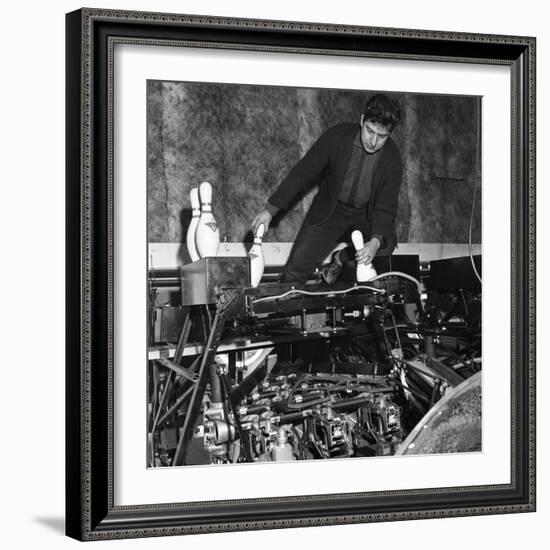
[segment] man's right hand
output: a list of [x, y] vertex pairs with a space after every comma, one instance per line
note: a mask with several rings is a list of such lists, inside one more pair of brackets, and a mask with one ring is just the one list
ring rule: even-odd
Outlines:
[[255, 236], [257, 231], [259, 225], [264, 224], [265, 228], [264, 235], [266, 234], [272, 219], [272, 216], [269, 211], [265, 209], [257, 215], [254, 219], [252, 223], [252, 229]]

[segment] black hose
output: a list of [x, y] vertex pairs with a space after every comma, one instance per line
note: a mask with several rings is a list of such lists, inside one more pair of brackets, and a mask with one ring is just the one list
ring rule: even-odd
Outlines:
[[310, 407], [325, 403], [330, 401], [330, 397], [326, 396], [328, 397], [324, 397], [316, 399], [304, 401], [300, 403], [289, 403], [287, 399], [286, 403], [286, 407], [291, 410], [301, 410]]
[[312, 416], [313, 412], [314, 411], [306, 410], [304, 411], [298, 412], [282, 415], [279, 416], [279, 422], [282, 424], [292, 422], [296, 420], [304, 420], [304, 419]]
[[261, 405], [259, 405], [247, 407], [246, 410], [246, 414], [259, 414], [266, 411], [267, 410], [269, 410], [269, 406], [265, 404]]
[[338, 401], [332, 404], [332, 410], [341, 410], [351, 408], [358, 408], [365, 405], [372, 403], [371, 397], [359, 397], [350, 399]]
[[[241, 447], [244, 451], [247, 462], [253, 462], [253, 459], [250, 450], [247, 437], [243, 429], [241, 424], [240, 419], [237, 408], [233, 403], [231, 399], [228, 399], [230, 407], [231, 407], [235, 421], [238, 433], [242, 443]], [[219, 376], [223, 386], [226, 395], [230, 395], [230, 389], [228, 380], [226, 374], [220, 374]]]

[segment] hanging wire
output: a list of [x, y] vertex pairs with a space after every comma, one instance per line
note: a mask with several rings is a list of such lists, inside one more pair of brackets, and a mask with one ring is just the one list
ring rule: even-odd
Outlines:
[[478, 125], [476, 137], [477, 146], [476, 151], [476, 172], [474, 178], [474, 189], [472, 205], [470, 218], [468, 243], [469, 247], [469, 254], [472, 267], [475, 274], [481, 285], [482, 284], [482, 280], [474, 262], [472, 246], [472, 237], [473, 221], [475, 209], [478, 182], [479, 176], [479, 157], [481, 153], [480, 151], [481, 115], [478, 102]]

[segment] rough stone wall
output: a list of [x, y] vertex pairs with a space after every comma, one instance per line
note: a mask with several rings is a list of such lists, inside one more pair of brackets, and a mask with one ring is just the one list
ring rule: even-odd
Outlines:
[[[366, 92], [277, 87], [149, 81], [148, 86], [148, 228], [150, 242], [184, 243], [190, 216], [189, 190], [208, 180], [214, 187], [213, 209], [220, 226], [222, 240], [237, 242], [251, 241], [250, 223], [288, 171], [306, 152], [325, 129], [341, 121], [359, 121], [364, 102], [374, 91]], [[468, 230], [474, 185], [477, 179], [478, 190], [473, 229], [473, 243], [479, 243], [481, 234], [481, 212], [479, 186], [478, 129], [480, 98], [433, 95], [392, 94], [401, 104], [404, 119], [391, 135], [402, 151], [404, 171], [397, 222], [399, 242], [427, 242], [464, 243], [468, 241]], [[268, 233], [266, 241], [283, 242], [293, 241], [316, 192], [316, 188], [310, 188]], [[187, 252], [182, 245], [182, 261]]]
[[[481, 206], [479, 189], [480, 171], [478, 128], [480, 102], [478, 98], [419, 95], [405, 96], [405, 121], [402, 127], [402, 139], [401, 148], [405, 161], [405, 184], [410, 210], [408, 217], [404, 211], [400, 211], [400, 237], [401, 242], [437, 242], [460, 243], [468, 242], [468, 233], [474, 186], [477, 180], [478, 188], [472, 235], [474, 243], [481, 243]], [[403, 220], [408, 220], [408, 228], [401, 224]], [[400, 201], [402, 207], [406, 201]]]

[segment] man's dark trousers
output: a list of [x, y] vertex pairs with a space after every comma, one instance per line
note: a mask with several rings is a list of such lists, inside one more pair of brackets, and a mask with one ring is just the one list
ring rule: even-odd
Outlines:
[[[307, 281], [308, 277], [333, 249], [337, 243], [343, 239], [349, 242], [349, 236], [353, 230], [357, 229], [361, 231], [366, 243], [370, 238], [371, 229], [366, 216], [365, 208], [354, 208], [337, 201], [333, 211], [324, 222], [318, 225], [310, 224], [307, 216], [297, 236], [283, 272], [282, 282], [292, 282], [303, 283]], [[390, 243], [390, 246], [380, 249], [377, 255], [390, 255], [396, 243]], [[354, 250], [346, 249], [345, 256], [354, 258]]]

